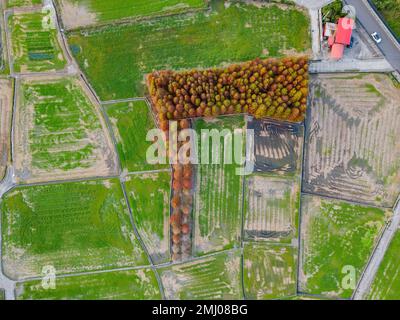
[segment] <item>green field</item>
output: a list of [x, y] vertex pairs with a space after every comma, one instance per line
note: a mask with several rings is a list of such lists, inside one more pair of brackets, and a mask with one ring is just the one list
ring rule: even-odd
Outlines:
[[0, 300], [5, 300], [5, 293], [3, 289], [0, 289]]
[[346, 276], [350, 274], [347, 268], [351, 267], [355, 273], [354, 286], [357, 282], [371, 254], [386, 221], [384, 210], [376, 208], [351, 204], [346, 202], [325, 199], [314, 196], [302, 196], [302, 275], [301, 280], [302, 292], [313, 294], [319, 294], [332, 297], [350, 298], [353, 292], [352, 283]]
[[38, 176], [48, 176], [49, 172], [53, 174], [52, 181], [58, 175], [66, 175], [71, 179], [71, 173], [75, 172], [80, 179], [82, 175], [89, 176], [109, 175], [115, 171], [115, 157], [110, 140], [104, 130], [105, 126], [97, 113], [93, 104], [84, 93], [77, 79], [71, 78], [61, 78], [48, 81], [26, 81], [21, 84], [19, 105], [17, 119], [19, 125], [18, 132], [18, 147], [20, 152], [17, 156], [17, 170], [23, 179], [28, 179]]
[[400, 300], [400, 257], [399, 253], [400, 247], [400, 231], [397, 231], [388, 249], [385, 254], [383, 261], [381, 263], [367, 298], [375, 300]]
[[147, 17], [157, 15], [163, 15], [181, 12], [192, 9], [206, 8], [206, 1], [202, 0], [154, 0], [150, 1], [146, 0], [68, 0], [58, 0], [63, 15], [63, 19], [68, 21], [68, 15], [73, 16], [75, 12], [83, 11], [86, 15], [92, 17], [88, 20], [80, 21], [77, 18], [73, 23], [71, 20], [71, 25], [67, 24], [67, 28], [73, 28], [123, 19]]
[[302, 52], [310, 48], [308, 16], [294, 7], [282, 9], [274, 5], [260, 8], [252, 5], [240, 4], [231, 4], [228, 8], [220, 1], [214, 1], [212, 14], [200, 13], [166, 17], [130, 24], [108, 26], [82, 33], [78, 32], [70, 33], [68, 37], [71, 48], [81, 67], [102, 100], [110, 100], [144, 95], [144, 75], [154, 70], [170, 68], [175, 69], [218, 66], [225, 63], [249, 60], [261, 56], [279, 56], [292, 49]]
[[25, 6], [40, 5], [42, 2], [42, 0], [6, 0], [7, 4], [7, 7], [20, 7]]
[[4, 271], [9, 277], [20, 279], [27, 277], [40, 276], [45, 266], [53, 266], [59, 274], [63, 274], [131, 266], [140, 266], [149, 264], [143, 250], [135, 237], [119, 180], [98, 180], [76, 183], [69, 183], [18, 188], [5, 195], [0, 207], [2, 213], [3, 265]]
[[43, 28], [43, 20], [46, 14], [39, 12], [32, 13], [16, 14], [9, 17], [8, 23], [11, 34], [13, 61], [14, 72], [42, 72], [63, 69], [66, 65], [66, 61], [59, 44], [57, 37], [57, 31], [54, 26], [47, 30]]
[[241, 261], [240, 252], [237, 251], [233, 252], [222, 253], [196, 261], [189, 262], [160, 269], [159, 270], [165, 293], [167, 299], [172, 300], [227, 300], [242, 299], [241, 276]]
[[297, 236], [300, 193], [300, 187], [298, 179], [280, 177], [280, 178], [257, 174], [246, 178], [245, 187], [244, 207], [245, 217], [244, 230], [246, 238], [256, 240], [263, 240], [284, 242], [289, 242]]
[[400, 38], [400, 1], [398, 0], [372, 0], [375, 5], [376, 5], [378, 9], [382, 14], [389, 25], [395, 33], [398, 38]]
[[244, 269], [243, 273], [244, 279], [245, 294], [247, 299], [256, 300], [269, 300], [287, 297], [295, 295], [297, 290], [296, 283], [297, 261], [297, 248], [287, 246], [264, 244], [266, 243], [246, 243], [244, 247]]
[[[210, 145], [209, 152], [210, 156], [209, 160], [210, 164], [201, 164], [197, 166], [196, 188], [194, 208], [195, 230], [195, 252], [199, 255], [215, 251], [232, 248], [239, 245], [242, 225], [242, 192], [243, 178], [235, 171], [240, 167], [234, 163], [232, 164], [222, 164], [223, 156], [220, 164], [212, 164], [211, 161], [213, 152]], [[197, 119], [193, 126], [200, 138], [201, 130], [208, 129], [229, 130], [233, 135], [233, 130], [238, 129], [243, 129], [245, 126], [244, 116], [241, 115], [237, 116], [228, 116], [208, 121], [204, 119]], [[225, 152], [223, 139], [220, 139], [219, 151], [222, 156]], [[243, 150], [236, 150], [244, 155], [244, 147]], [[198, 156], [201, 157], [201, 151]]]
[[140, 175], [133, 175], [128, 177], [126, 183], [126, 187], [136, 227], [148, 251], [152, 258], [154, 263], [161, 263], [169, 261], [170, 257], [169, 245], [170, 243], [169, 232], [170, 202], [171, 174], [168, 172], [162, 172], [158, 173], [152, 173]]
[[123, 103], [119, 103], [107, 106], [105, 110], [111, 122], [117, 142], [117, 147], [122, 166], [122, 167], [130, 172], [152, 170], [154, 170], [168, 167], [168, 165], [149, 164], [146, 159], [146, 151], [152, 143], [145, 140], [148, 131], [156, 127], [149, 109], [145, 101], [134, 101], [136, 102]]
[[28, 281], [23, 283], [18, 283], [16, 289], [17, 299], [22, 300], [160, 300], [161, 296], [156, 278], [154, 272], [150, 269], [133, 270], [113, 272], [67, 277], [60, 277], [56, 279], [56, 288], [47, 290], [43, 289], [41, 280]]

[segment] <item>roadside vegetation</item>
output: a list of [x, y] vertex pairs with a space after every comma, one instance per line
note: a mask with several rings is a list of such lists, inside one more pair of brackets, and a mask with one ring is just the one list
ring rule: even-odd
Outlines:
[[337, 23], [338, 19], [346, 16], [346, 13], [343, 13], [343, 7], [344, 5], [342, 0], [336, 0], [322, 8], [322, 15], [323, 21], [324, 23], [328, 22]]
[[375, 5], [382, 14], [384, 17], [386, 21], [392, 29], [396, 35], [399, 40], [400, 38], [400, 1], [398, 0], [372, 0]]

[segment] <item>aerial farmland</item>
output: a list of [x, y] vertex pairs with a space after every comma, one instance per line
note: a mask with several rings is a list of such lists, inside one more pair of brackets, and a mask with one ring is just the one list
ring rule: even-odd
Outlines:
[[[367, 30], [357, 29], [341, 60], [327, 59], [327, 28], [324, 13], [335, 8], [338, 2], [321, 9], [333, 1], [144, 0], [0, 0], [0, 59], [0, 300], [313, 300], [400, 299], [400, 281], [396, 251], [399, 245], [400, 197], [400, 76], [396, 66], [386, 59], [378, 42], [365, 37]], [[353, 50], [363, 49], [363, 59], [354, 58]], [[330, 41], [337, 41], [337, 27]]]

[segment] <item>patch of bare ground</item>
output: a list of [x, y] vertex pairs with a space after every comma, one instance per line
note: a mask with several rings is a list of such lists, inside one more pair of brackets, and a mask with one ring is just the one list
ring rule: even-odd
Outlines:
[[10, 143], [11, 121], [12, 117], [13, 95], [13, 91], [12, 80], [6, 79], [0, 79], [0, 180], [4, 177], [7, 165], [9, 160], [10, 154]]
[[300, 171], [301, 166], [304, 132], [304, 128], [302, 125], [266, 120], [260, 120], [252, 119], [248, 124], [248, 128], [254, 130], [255, 136], [255, 171], [280, 175], [288, 174], [292, 175]]
[[296, 235], [296, 223], [298, 211], [298, 206], [300, 190], [299, 185], [294, 179], [275, 178], [264, 176], [253, 176], [246, 180], [246, 192], [245, 196], [247, 203], [245, 215], [245, 222], [244, 229], [246, 238], [256, 240], [280, 241], [286, 239], [294, 238]]
[[[56, 76], [51, 76], [45, 77], [42, 76], [38, 77], [31, 77], [19, 83], [17, 89], [20, 93], [17, 98], [17, 105], [15, 117], [16, 126], [14, 139], [15, 149], [14, 165], [18, 182], [31, 183], [66, 180], [94, 177], [101, 177], [114, 176], [118, 174], [118, 168], [115, 150], [109, 133], [98, 104], [81, 78], [70, 78], [74, 85], [78, 86], [87, 100], [92, 106], [92, 111], [94, 116], [99, 125], [95, 130], [86, 130], [84, 139], [77, 140], [76, 143], [56, 143], [50, 144], [42, 151], [58, 153], [67, 152], [73, 152], [87, 145], [93, 146], [92, 153], [85, 163], [85, 166], [71, 169], [61, 169], [53, 166], [45, 169], [36, 167], [33, 163], [31, 147], [32, 141], [32, 133], [38, 130], [35, 126], [34, 104], [29, 101], [25, 101], [21, 89], [21, 84], [29, 85], [31, 83], [50, 83], [63, 78]], [[69, 133], [65, 132], [58, 133], [54, 131], [53, 135]], [[69, 164], [67, 158], [65, 163]]]
[[88, 8], [81, 4], [70, 1], [61, 0], [58, 2], [61, 10], [61, 13], [64, 26], [67, 29], [73, 29], [81, 27], [85, 27], [90, 26], [96, 23], [98, 19], [95, 13], [89, 11]]
[[305, 165], [304, 172], [304, 191], [388, 207], [392, 207], [396, 201], [400, 188], [400, 112], [400, 90], [394, 87], [389, 77], [385, 74], [318, 75], [312, 78], [310, 89], [310, 109], [307, 121]]

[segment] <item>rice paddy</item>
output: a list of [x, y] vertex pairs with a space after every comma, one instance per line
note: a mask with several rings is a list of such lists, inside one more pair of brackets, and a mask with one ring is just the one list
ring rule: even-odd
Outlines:
[[283, 9], [275, 5], [261, 7], [249, 4], [215, 1], [211, 14], [203, 12], [193, 13], [147, 20], [126, 24], [112, 25], [80, 32], [69, 33], [68, 41], [76, 58], [95, 90], [102, 100], [109, 100], [143, 96], [145, 92], [144, 75], [154, 70], [200, 68], [218, 66], [231, 62], [247, 61], [257, 57], [282, 56], [288, 51], [305, 52], [310, 48], [309, 31], [309, 20], [307, 15], [293, 6]]
[[44, 289], [42, 285], [42, 280], [32, 280], [17, 284], [16, 291], [18, 300], [160, 300], [161, 296], [157, 281], [154, 272], [150, 269], [140, 269], [136, 270], [121, 271], [66, 277], [60, 277], [56, 278], [56, 289]]
[[128, 177], [125, 183], [134, 221], [140, 235], [154, 263], [161, 263], [170, 261], [170, 253], [169, 246], [170, 242], [169, 233], [170, 201], [171, 177], [170, 172], [161, 172], [157, 173], [151, 173], [140, 175], [132, 175]]
[[19, 89], [19, 101], [16, 116], [17, 124], [15, 142], [18, 150], [15, 161], [16, 172], [19, 178], [24, 181], [42, 181], [50, 178], [53, 180], [65, 178], [76, 178], [111, 175], [116, 173], [116, 158], [112, 145], [111, 139], [106, 129], [105, 123], [95, 105], [91, 100], [78, 79], [74, 78], [53, 78], [49, 79], [27, 80], [22, 82]]
[[2, 228], [3, 252], [2, 261], [4, 273], [13, 279], [42, 276], [43, 268], [50, 266], [54, 267], [57, 275], [87, 271], [104, 270], [116, 268], [148, 265], [149, 261], [134, 234], [129, 214], [120, 184], [118, 180], [98, 180], [94, 181], [41, 185], [14, 189], [4, 196], [0, 205], [0, 209], [2, 213]]
[[302, 292], [338, 298], [350, 298], [359, 280], [361, 274], [383, 229], [388, 217], [384, 209], [352, 204], [338, 200], [333, 200], [312, 196], [302, 196], [302, 211], [301, 262], [302, 267], [300, 281]]
[[66, 60], [61, 50], [56, 28], [52, 20], [47, 28], [43, 22], [47, 13], [37, 12], [31, 13], [17, 13], [10, 16], [8, 22], [8, 26], [10, 30], [11, 36], [13, 59], [12, 63], [14, 71], [23, 73], [32, 72], [54, 71], [63, 69], [66, 65]]
[[246, 243], [244, 247], [244, 269], [243, 274], [244, 278], [245, 294], [247, 299], [256, 300], [261, 300], [280, 299], [291, 296], [296, 295], [297, 291], [296, 275], [297, 265], [297, 248], [286, 246], [265, 244], [263, 243]]
[[123, 169], [129, 172], [153, 170], [168, 168], [168, 165], [150, 164], [146, 158], [146, 153], [152, 142], [146, 140], [147, 133], [152, 129], [156, 128], [155, 124], [150, 111], [145, 101], [133, 101], [135, 102], [119, 103], [106, 106], [105, 109], [113, 128], [114, 135], [117, 141], [117, 147], [120, 159]]
[[[210, 164], [201, 164], [197, 166], [196, 190], [194, 206], [194, 213], [195, 233], [194, 238], [195, 252], [199, 255], [215, 251], [232, 248], [239, 245], [240, 241], [242, 224], [242, 189], [243, 177], [237, 174], [237, 170], [240, 166], [234, 163], [230, 164], [224, 164], [222, 156], [218, 164], [212, 164], [213, 149], [210, 146], [209, 150]], [[244, 129], [245, 123], [243, 116], [235, 116], [221, 117], [217, 119], [209, 121], [203, 119], [199, 119], [194, 122], [194, 128], [200, 136], [202, 130], [211, 129], [215, 129], [222, 130], [226, 129], [233, 133], [235, 129]], [[221, 138], [219, 148], [221, 156], [225, 154], [225, 146]], [[242, 150], [234, 150], [239, 154], [244, 154], [244, 146]]]
[[57, 0], [60, 7], [64, 24], [68, 29], [86, 27], [91, 25], [112, 22], [117, 20], [140, 19], [145, 17], [158, 16], [183, 12], [189, 10], [202, 9], [206, 8], [206, 0], [154, 0], [150, 1], [142, 0], [115, 0], [111, 1], [107, 0]]

